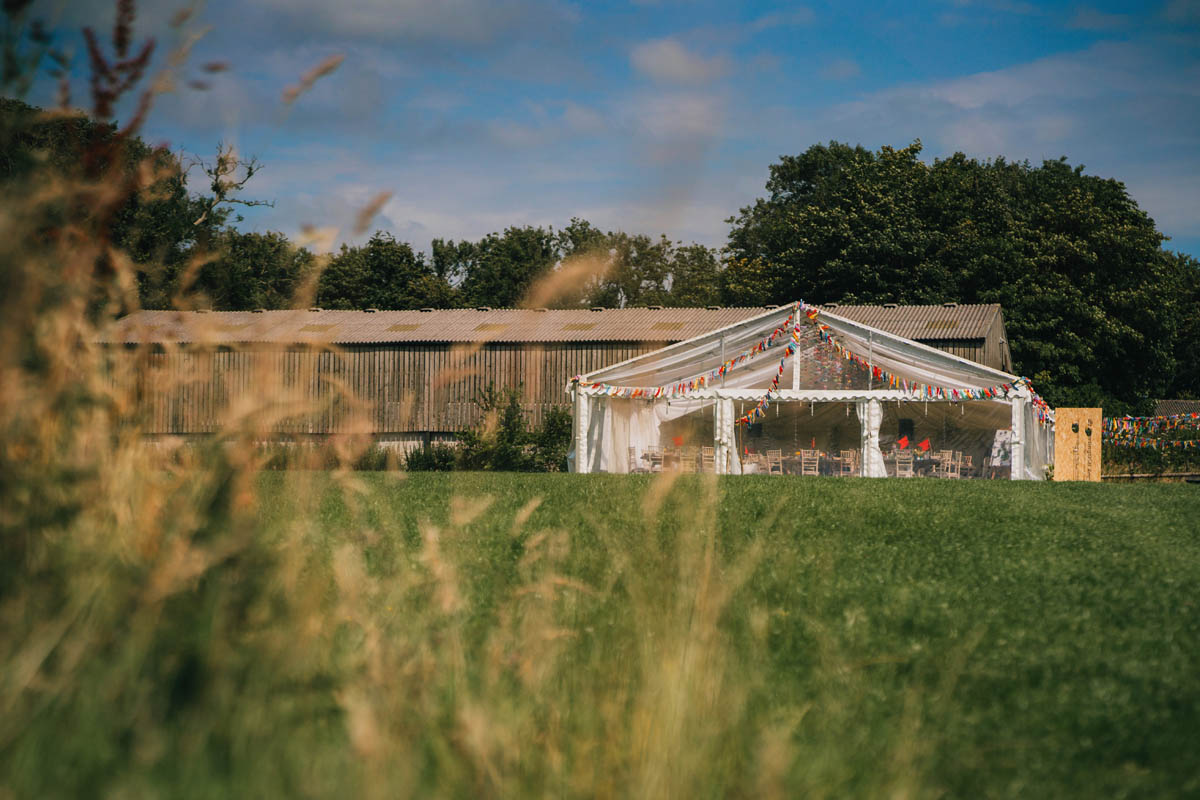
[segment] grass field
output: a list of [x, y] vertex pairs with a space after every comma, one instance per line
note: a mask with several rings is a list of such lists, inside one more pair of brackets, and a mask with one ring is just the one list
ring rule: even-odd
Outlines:
[[154, 613], [158, 633], [84, 670], [75, 689], [36, 713], [18, 741], [0, 744], [0, 780], [14, 795], [214, 796], [1177, 797], [1200, 795], [1200, 492], [1188, 485], [1036, 485], [1015, 483], [687, 477], [280, 472], [260, 474], [250, 536], [266, 544], [175, 594]]
[[[563, 715], [593, 715], [614, 693], [671, 692], [674, 680], [701, 681], [678, 701], [705, 701], [703, 708], [678, 708], [671, 698], [642, 698], [653, 710], [678, 717], [644, 724], [693, 726], [699, 753], [659, 753], [665, 770], [694, 768], [709, 758], [724, 762], [710, 794], [756, 794], [753, 781], [765, 776], [762, 747], [777, 753], [774, 777], [783, 787], [818, 795], [1077, 796], [1156, 796], [1200, 794], [1200, 493], [1193, 487], [751, 479], [682, 479], [668, 488], [637, 477], [465, 475], [370, 479], [357, 514], [337, 499], [323, 505], [320, 528], [337, 541], [364, 523], [379, 536], [366, 550], [368, 570], [385, 581], [420, 541], [423, 521], [453, 534], [446, 543], [466, 589], [469, 614], [468, 661], [481, 658], [504, 597], [527, 581], [529, 543], [550, 532], [554, 573], [590, 588], [585, 592], [568, 589], [544, 623], [569, 635], [553, 691]], [[689, 627], [701, 641], [702, 661], [688, 664]], [[712, 565], [700, 566], [707, 536], [715, 537]], [[711, 631], [693, 618], [706, 610], [715, 616]], [[598, 669], [626, 674], [571, 674]]]

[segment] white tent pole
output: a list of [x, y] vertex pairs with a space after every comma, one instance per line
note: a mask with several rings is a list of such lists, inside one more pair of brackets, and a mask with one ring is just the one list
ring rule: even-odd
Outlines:
[[723, 451], [722, 442], [724, 430], [723, 419], [723, 401], [719, 399], [714, 404], [713, 411], [714, 415], [713, 422], [714, 473], [718, 474], [722, 474], [722, 469]]
[[734, 458], [737, 458], [738, 442], [733, 423], [733, 398], [723, 397], [719, 401], [721, 405], [721, 421], [725, 437], [725, 446], [720, 450], [726, 454], [721, 460], [721, 475], [733, 475], [732, 463]]
[[873, 389], [873, 331], [868, 330], [868, 390]]
[[1024, 476], [1024, 404], [1027, 400], [1022, 393], [1010, 400], [1011, 406], [1012, 437], [1010, 454], [1011, 466], [1010, 479], [1015, 480], [1021, 480]]
[[590, 463], [588, 455], [588, 437], [590, 425], [589, 411], [590, 397], [583, 391], [575, 390], [575, 472], [580, 473], [586, 473], [590, 471]]

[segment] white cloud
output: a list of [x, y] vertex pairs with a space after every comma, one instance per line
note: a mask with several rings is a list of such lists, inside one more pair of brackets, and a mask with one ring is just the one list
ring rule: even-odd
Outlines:
[[550, 26], [577, 21], [577, 12], [552, 0], [379, 0], [356, 0], [352, 2], [332, 3], [327, 0], [256, 0], [257, 4], [271, 12], [279, 22], [327, 36], [343, 36], [376, 39], [388, 38], [468, 44], [488, 43], [505, 38], [510, 31], [519, 29], [525, 34]]
[[830, 80], [847, 80], [856, 77], [861, 74], [861, 69], [858, 63], [854, 59], [840, 58], [831, 61], [822, 68], [820, 75], [824, 78]]
[[[856, 100], [805, 113], [789, 109], [776, 110], [768, 124], [760, 113], [753, 129], [741, 134], [747, 141], [767, 130], [777, 134], [772, 141], [760, 143], [763, 153], [794, 152], [813, 142], [834, 139], [870, 146], [903, 145], [919, 137], [925, 145], [924, 157], [944, 157], [958, 150], [979, 158], [1003, 157], [1036, 163], [1066, 155], [1073, 164], [1085, 164], [1088, 173], [1123, 180], [1136, 201], [1158, 221], [1167, 235], [1188, 236], [1200, 235], [1200, 220], [1194, 213], [1200, 198], [1200, 58], [1183, 46], [1161, 39], [1136, 42], [1102, 42], [1080, 52], [1057, 55], [1005, 69], [924, 84], [900, 86], [867, 94]], [[745, 112], [736, 109], [730, 117], [741, 120]]]
[[604, 115], [594, 109], [567, 100], [563, 114], [563, 120], [569, 130], [577, 133], [594, 134], [599, 132], [606, 127], [606, 120]]
[[720, 56], [705, 58], [689, 52], [679, 41], [671, 38], [646, 41], [635, 46], [631, 53], [631, 62], [638, 72], [656, 81], [664, 83], [689, 84], [712, 82], [726, 74], [729, 69], [728, 60]]
[[1127, 27], [1131, 19], [1129, 15], [1123, 14], [1106, 13], [1090, 7], [1078, 7], [1068, 23], [1068, 28], [1092, 31], [1108, 31], [1117, 30]]
[[633, 128], [653, 141], [667, 145], [710, 141], [721, 133], [725, 119], [725, 108], [721, 97], [711, 93], [692, 91], [645, 93], [635, 98], [626, 110]]
[[1176, 23], [1187, 23], [1200, 22], [1200, 0], [1168, 0], [1164, 9], [1164, 16], [1168, 21]]
[[766, 30], [782, 27], [812, 24], [815, 20], [815, 15], [811, 9], [804, 7], [800, 7], [787, 11], [770, 13], [757, 18], [746, 25], [746, 31], [752, 35]]

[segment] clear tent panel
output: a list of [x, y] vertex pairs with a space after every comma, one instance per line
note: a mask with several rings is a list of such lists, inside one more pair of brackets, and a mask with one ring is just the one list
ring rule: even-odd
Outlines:
[[908, 462], [912, 462], [911, 477], [1006, 479], [1010, 478], [1012, 433], [1011, 426], [1011, 403], [985, 400], [958, 403], [909, 401], [882, 403], [882, 418], [879, 431], [879, 445], [889, 476], [909, 476]]
[[783, 307], [756, 318], [583, 376], [572, 388], [576, 398], [576, 452], [582, 456], [576, 468], [586, 472], [655, 471], [672, 467], [729, 473], [818, 474], [1042, 479], [1052, 459], [1053, 426], [1037, 419], [1028, 393], [1013, 376], [823, 312]]
[[716, 401], [700, 399], [681, 399], [670, 402], [655, 403], [619, 398], [595, 398], [589, 416], [588, 449], [589, 471], [610, 473], [655, 472], [675, 469], [690, 472], [715, 472], [715, 454], [714, 441]]

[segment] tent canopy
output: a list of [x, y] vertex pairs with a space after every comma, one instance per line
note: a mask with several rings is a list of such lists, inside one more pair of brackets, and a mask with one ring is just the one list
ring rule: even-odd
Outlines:
[[[810, 391], [849, 391], [856, 396], [861, 390], [889, 388], [847, 359], [839, 359], [822, 338], [820, 325], [849, 351], [904, 381], [958, 390], [983, 389], [1005, 384], [1014, 385], [1021, 381], [1018, 377], [823, 311], [812, 320], [805, 312], [798, 313], [796, 352], [789, 360], [797, 376], [780, 382], [780, 388]], [[728, 370], [717, 382], [706, 382], [707, 389], [750, 390], [736, 395], [750, 397], [764, 393], [777, 373], [785, 345], [791, 340], [789, 319], [795, 322], [795, 304], [766, 311], [762, 315], [579, 377], [585, 391], [590, 384], [599, 383], [627, 387], [653, 388], [689, 381], [721, 367], [723, 363], [751, 349], [776, 330], [788, 328], [773, 344]]]
[[[571, 386], [576, 406], [576, 470], [625, 472], [635, 467], [638, 449], [658, 447], [666, 430], [679, 429], [678, 418], [706, 414], [705, 425], [689, 424], [686, 429], [711, 431], [717, 472], [741, 472], [739, 453], [747, 452], [748, 444], [738, 442], [738, 429], [762, 419], [771, 404], [809, 402], [811, 416], [816, 402], [852, 402], [861, 429], [862, 475], [885, 475], [879, 444], [884, 412], [880, 403], [924, 402], [927, 417], [929, 403], [971, 404], [971, 414], [981, 442], [1002, 428], [1016, 432], [1012, 439], [1018, 464], [1012, 477], [1041, 478], [1052, 458], [1044, 426], [1052, 423], [1052, 415], [1023, 379], [839, 316], [799, 303], [768, 310], [761, 315], [573, 379]], [[911, 419], [893, 409], [888, 419]], [[962, 408], [960, 426], [968, 415]]]

